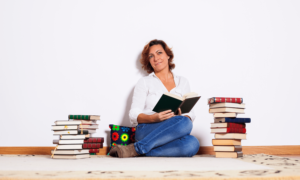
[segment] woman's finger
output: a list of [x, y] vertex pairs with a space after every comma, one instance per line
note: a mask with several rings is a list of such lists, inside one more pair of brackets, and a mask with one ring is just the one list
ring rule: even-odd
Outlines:
[[178, 115], [179, 115], [183, 114], [181, 112], [181, 108], [178, 108]]

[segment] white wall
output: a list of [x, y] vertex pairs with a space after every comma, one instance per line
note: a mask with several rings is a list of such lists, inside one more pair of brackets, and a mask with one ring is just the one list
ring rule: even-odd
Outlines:
[[185, 1], [121, 1], [39, 1], [29, 0], [25, 1], [1, 0], [0, 5], [0, 117], [1, 124], [0, 137], [0, 146], [52, 146], [53, 137], [51, 127], [55, 120], [66, 120], [68, 114], [101, 114], [100, 127], [96, 136], [107, 136], [109, 123], [129, 125], [128, 115], [134, 86], [138, 79], [147, 74], [141, 70], [138, 59], [145, 44], [155, 38], [165, 40], [174, 50], [176, 67], [174, 72], [189, 79], [193, 91], [197, 92], [203, 97], [195, 107], [197, 118], [192, 132], [204, 146], [210, 146], [213, 136], [210, 132], [210, 124], [213, 120], [212, 115], [208, 113], [207, 98], [214, 96], [231, 96], [244, 97], [246, 105], [246, 114], [242, 117], [252, 117], [252, 123], [247, 126], [248, 139], [243, 141], [243, 145], [300, 145], [299, 95], [300, 35], [300, 1], [265, 1], [201, 1], [197, 0]]

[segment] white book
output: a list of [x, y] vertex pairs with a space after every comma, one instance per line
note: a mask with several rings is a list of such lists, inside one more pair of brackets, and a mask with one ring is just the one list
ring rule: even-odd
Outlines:
[[83, 149], [82, 146], [82, 144], [78, 145], [59, 145], [58, 144], [57, 149]]
[[53, 140], [53, 144], [83, 144], [84, 142], [83, 138], [82, 140], [77, 140], [73, 139], [75, 140]]
[[77, 159], [90, 158], [90, 154], [86, 154], [72, 155], [61, 155], [55, 154], [54, 156], [53, 154], [53, 159]]
[[89, 149], [84, 149], [80, 150], [57, 150], [54, 152], [54, 150], [51, 151], [51, 154], [53, 154], [53, 151], [54, 153], [55, 154], [63, 154], [67, 155], [68, 154], [72, 155], [79, 154], [87, 154], [89, 153]]
[[52, 128], [52, 130], [74, 130], [78, 129], [78, 126], [76, 125], [72, 125], [74, 126], [70, 125], [72, 126], [68, 125], [63, 125], [57, 126], [53, 125]]
[[60, 139], [83, 139], [91, 137], [90, 136], [90, 134], [82, 134], [84, 135], [79, 134], [77, 135], [62, 135], [61, 134]]

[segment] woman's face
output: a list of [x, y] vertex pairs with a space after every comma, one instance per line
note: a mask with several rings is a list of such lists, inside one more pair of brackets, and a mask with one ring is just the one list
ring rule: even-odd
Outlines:
[[168, 61], [169, 57], [166, 53], [163, 48], [159, 43], [158, 45], [154, 45], [150, 47], [149, 54], [149, 59], [150, 63], [153, 68], [155, 72], [158, 72], [164, 69], [169, 67], [168, 65]]

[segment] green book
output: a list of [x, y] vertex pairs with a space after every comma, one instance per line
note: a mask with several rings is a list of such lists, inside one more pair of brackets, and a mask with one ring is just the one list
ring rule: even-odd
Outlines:
[[100, 115], [69, 115], [68, 118], [71, 119], [86, 120], [100, 120]]
[[196, 93], [192, 92], [186, 94], [182, 97], [169, 93], [165, 93], [163, 94], [154, 108], [153, 111], [158, 113], [163, 111], [170, 110], [176, 114], [178, 114], [178, 108], [181, 108], [181, 113], [189, 113], [194, 106], [201, 97]]

